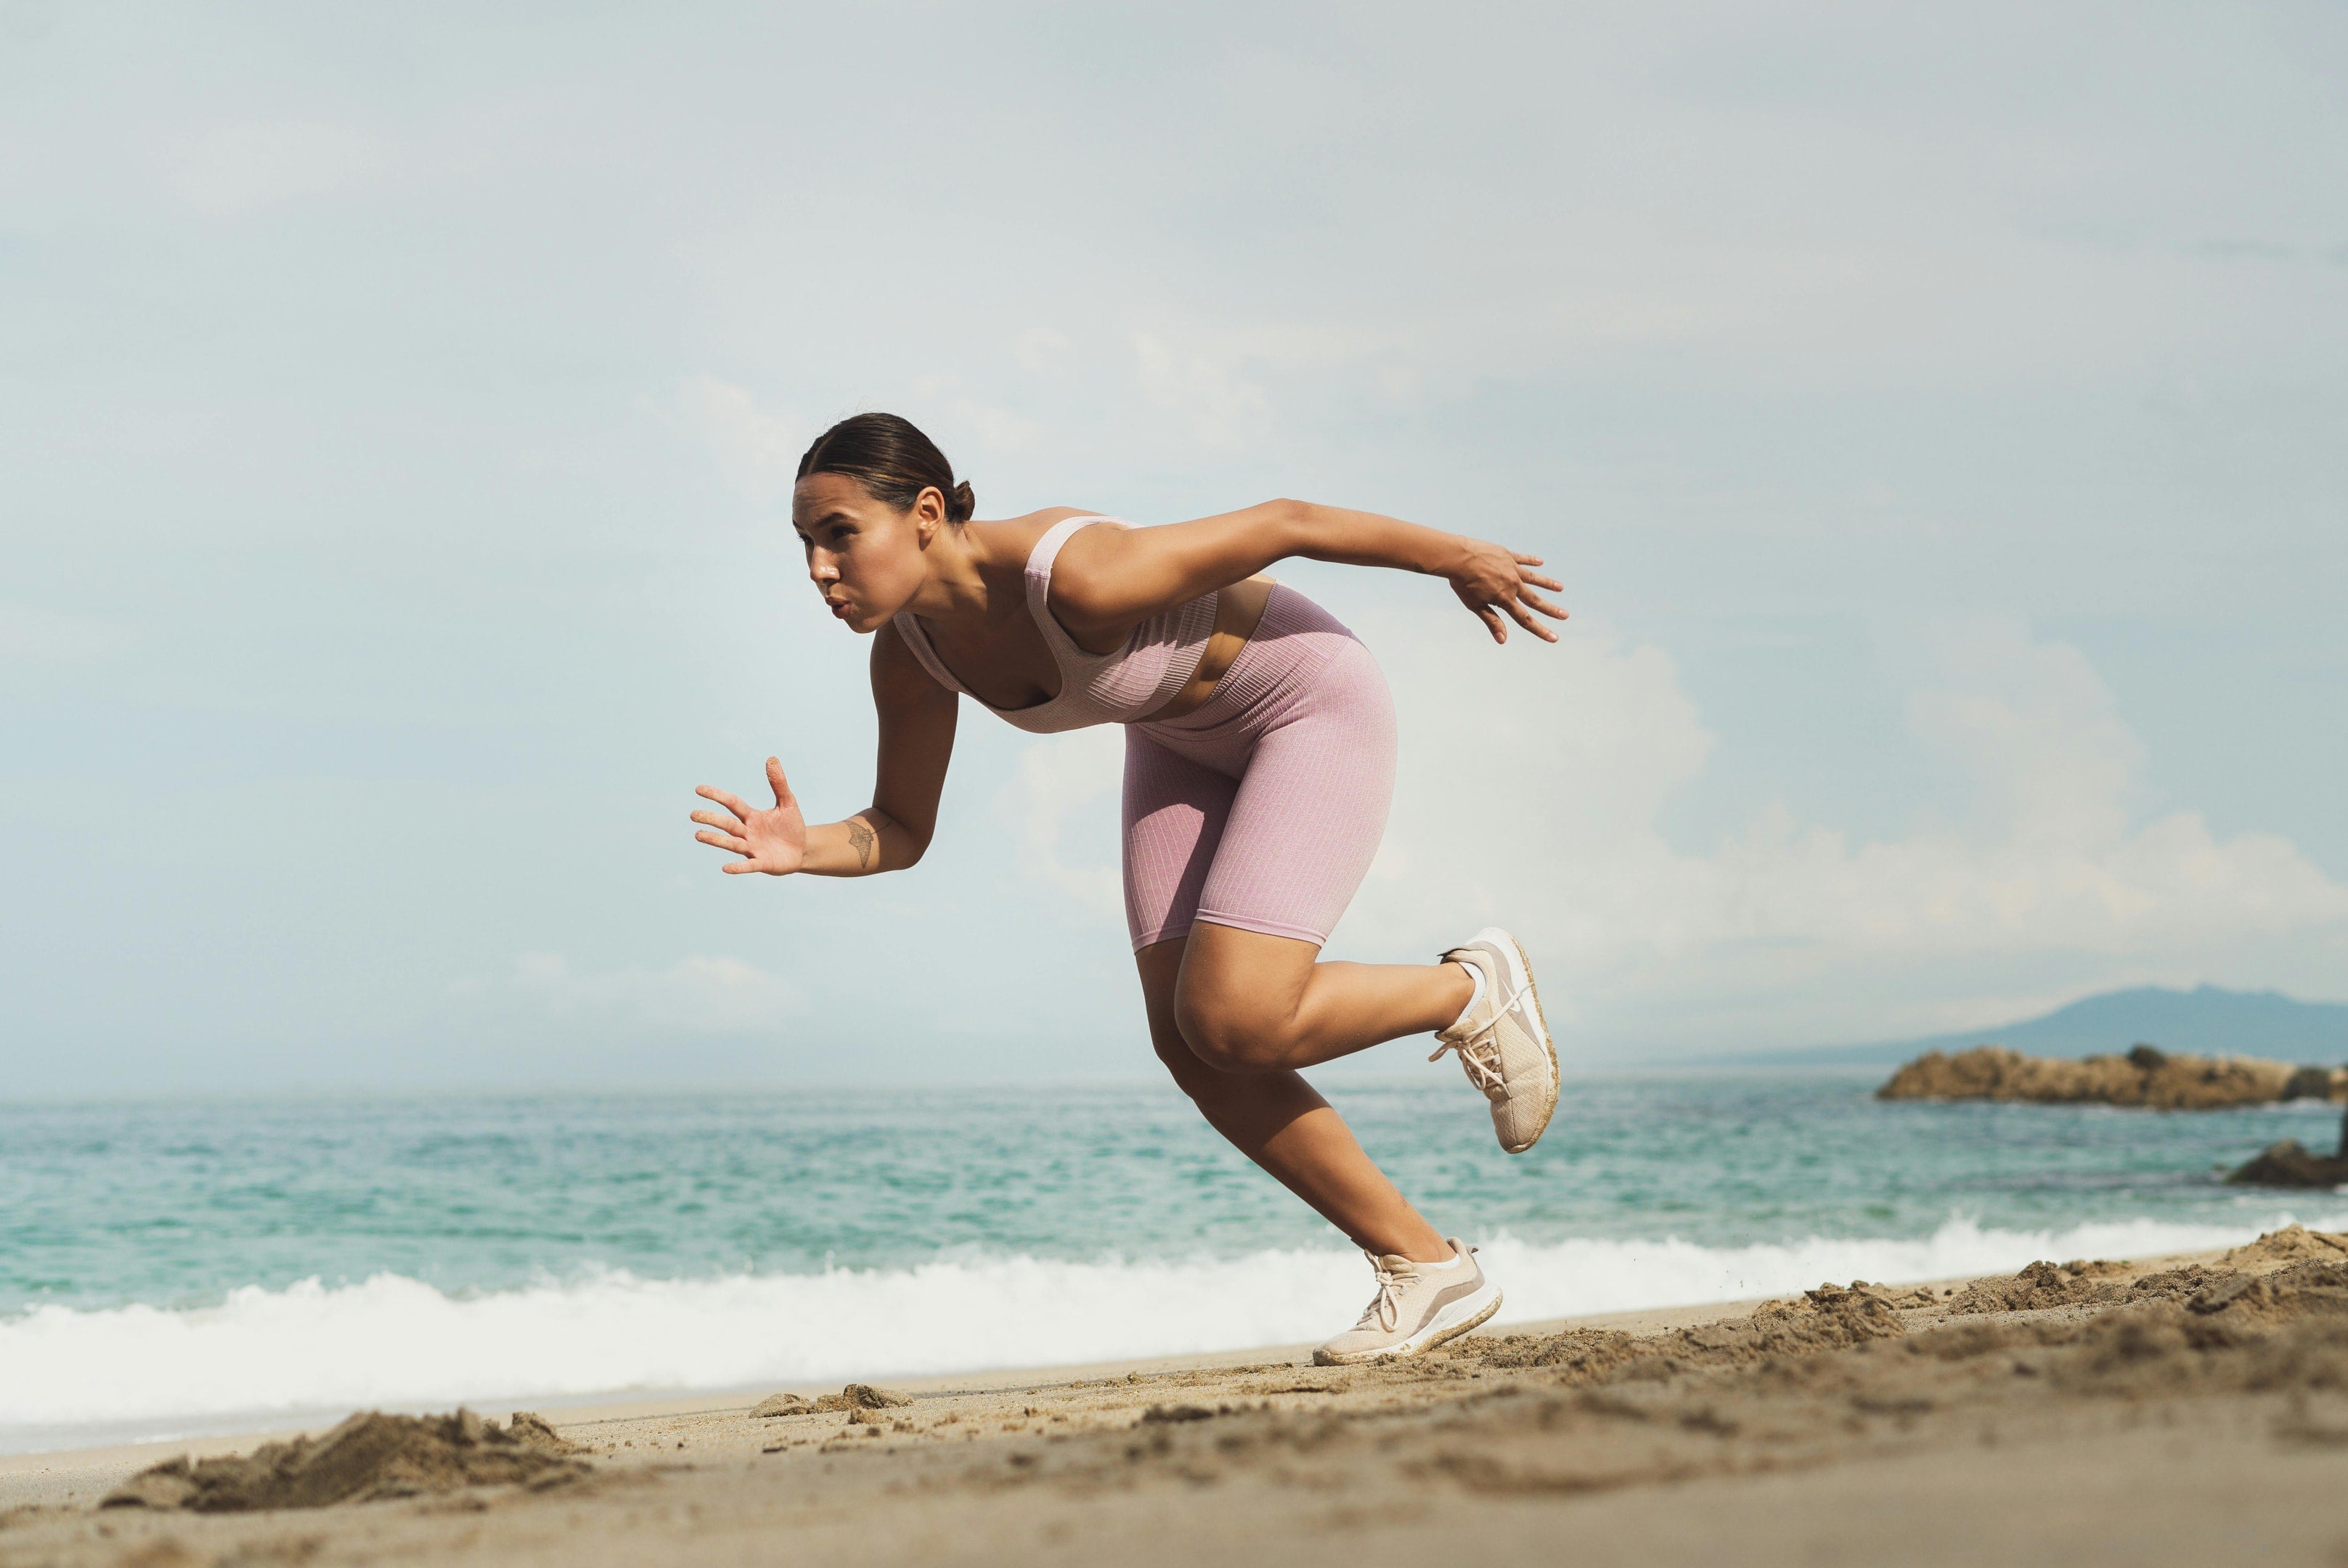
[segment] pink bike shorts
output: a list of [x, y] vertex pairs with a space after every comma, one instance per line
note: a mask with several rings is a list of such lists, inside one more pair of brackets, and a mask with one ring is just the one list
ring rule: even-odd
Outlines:
[[1397, 734], [1393, 703], [1382, 673], [1365, 647], [1320, 606], [1286, 586], [1275, 586], [1255, 632], [1200, 710], [1173, 721], [1128, 726], [1123, 795], [1125, 899], [1134, 949], [1183, 937], [1198, 920], [1323, 945], [1365, 876], [1380, 842], [1394, 789]]

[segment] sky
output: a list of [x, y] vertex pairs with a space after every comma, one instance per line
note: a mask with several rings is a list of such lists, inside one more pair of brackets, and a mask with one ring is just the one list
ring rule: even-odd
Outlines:
[[771, 751], [821, 818], [869, 800], [873, 732], [860, 642], [820, 612], [787, 522], [797, 454], [834, 418], [883, 407], [927, 428], [997, 517], [1062, 503], [1162, 523], [1287, 496], [1375, 509], [1540, 552], [1575, 613], [1560, 645], [1491, 644], [1437, 583], [1301, 562], [1279, 571], [1359, 630], [1395, 688], [1405, 748], [1387, 841], [1331, 956], [1417, 960], [1497, 919], [1523, 936], [1569, 1053], [1625, 1062], [1983, 1028], [2116, 986], [2214, 984], [2348, 999], [2348, 12], [2334, 5], [138, 5], [0, 0], [0, 1092], [71, 1094], [1117, 1078], [1153, 1072], [1116, 897], [1117, 734], [1028, 737], [966, 708], [936, 845], [912, 873], [869, 882], [723, 877], [685, 820], [699, 782], [749, 791]]

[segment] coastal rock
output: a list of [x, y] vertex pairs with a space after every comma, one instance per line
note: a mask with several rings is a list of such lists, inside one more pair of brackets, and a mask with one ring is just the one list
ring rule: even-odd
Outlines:
[[2314, 1153], [2295, 1140], [2284, 1140], [2267, 1147], [2252, 1159], [2227, 1173], [2227, 1184], [2299, 1188], [2333, 1188], [2348, 1183], [2348, 1159]]
[[2348, 1099], [2348, 1070], [2301, 1069], [2291, 1064], [2243, 1057], [2211, 1058], [2169, 1053], [2142, 1043], [2125, 1055], [2095, 1055], [2081, 1061], [2029, 1057], [2003, 1047], [1986, 1045], [1952, 1054], [1934, 1050], [1903, 1066], [1876, 1093], [1881, 1100], [1980, 1100], [2056, 1103], [2096, 1103], [2158, 1110], [2205, 1110], [2269, 1102], [2321, 1093], [2325, 1098]]
[[135, 1475], [101, 1501], [101, 1508], [134, 1507], [220, 1512], [317, 1507], [452, 1491], [474, 1485], [521, 1483], [539, 1489], [579, 1479], [591, 1468], [572, 1455], [580, 1450], [535, 1413], [517, 1412], [506, 1429], [463, 1409], [450, 1415], [416, 1418], [369, 1412], [354, 1415], [322, 1438], [264, 1445], [248, 1456], [202, 1460], [175, 1459]]
[[809, 1413], [818, 1408], [800, 1395], [790, 1393], [778, 1393], [767, 1398], [751, 1409], [748, 1415], [755, 1419], [771, 1419]]
[[2339, 1149], [2332, 1157], [2317, 1154], [2292, 1139], [2271, 1144], [2250, 1161], [2230, 1172], [2226, 1178], [2227, 1184], [2304, 1188], [2333, 1188], [2348, 1183], [2348, 1114], [2343, 1114]]

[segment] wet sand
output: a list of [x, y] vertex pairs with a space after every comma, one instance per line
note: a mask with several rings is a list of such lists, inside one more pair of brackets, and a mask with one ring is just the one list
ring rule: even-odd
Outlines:
[[905, 1385], [906, 1404], [755, 1419], [743, 1400], [547, 1412], [592, 1469], [541, 1488], [501, 1486], [324, 1508], [214, 1514], [91, 1505], [153, 1452], [44, 1457], [1, 1465], [0, 1563], [191, 1568], [283, 1563], [1184, 1563], [1371, 1564], [1447, 1560], [1665, 1563], [2157, 1563], [2250, 1557], [2271, 1563], [2348, 1563], [2348, 1242], [2292, 1229], [2234, 1252], [2186, 1260], [2034, 1266], [2021, 1276], [1928, 1287], [1828, 1286], [1787, 1301], [1478, 1335], [1410, 1363], [1319, 1369], [1289, 1353]]

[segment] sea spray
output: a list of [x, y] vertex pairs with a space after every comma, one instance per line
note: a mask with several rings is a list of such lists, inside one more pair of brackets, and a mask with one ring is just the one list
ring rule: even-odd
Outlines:
[[[608, 1269], [508, 1290], [453, 1294], [389, 1273], [348, 1285], [236, 1288], [216, 1305], [189, 1308], [39, 1307], [0, 1321], [0, 1450], [307, 1419], [363, 1408], [405, 1409], [612, 1394], [731, 1389], [1169, 1355], [1313, 1340], [1351, 1322], [1369, 1286], [1356, 1254], [1289, 1249], [1226, 1259], [1057, 1261], [1025, 1256], [944, 1261], [907, 1267], [657, 1280]], [[2047, 1232], [1988, 1229], [1957, 1217], [1920, 1239], [1822, 1238], [1737, 1247], [1600, 1238], [1529, 1243], [1498, 1235], [1484, 1244], [1485, 1263], [1509, 1295], [1497, 1323], [1789, 1293], [1829, 1279], [1895, 1282], [2012, 1270], [2037, 1257], [2139, 1256], [2235, 1245], [2291, 1220], [2280, 1210], [2255, 1225], [2225, 1227], [2121, 1220]], [[2318, 1228], [2348, 1228], [2348, 1213], [2307, 1216]]]

